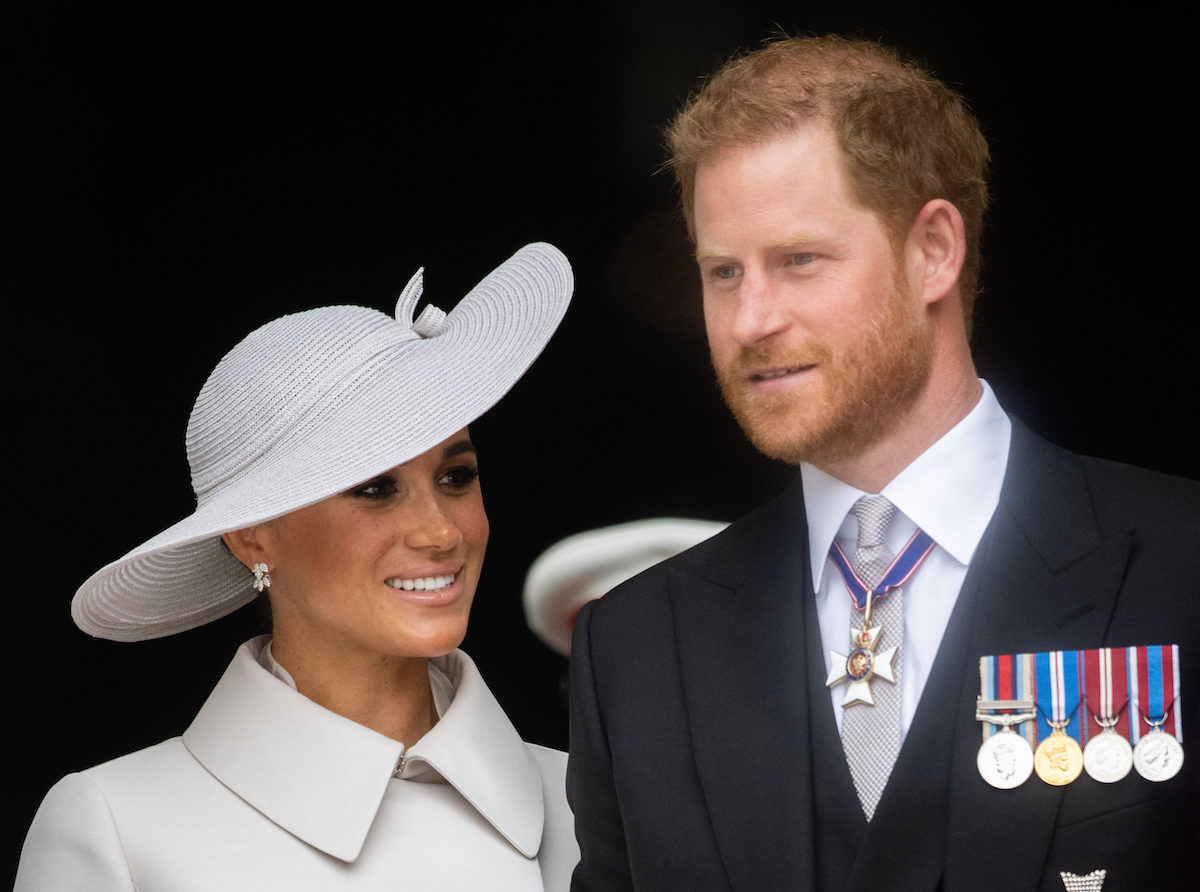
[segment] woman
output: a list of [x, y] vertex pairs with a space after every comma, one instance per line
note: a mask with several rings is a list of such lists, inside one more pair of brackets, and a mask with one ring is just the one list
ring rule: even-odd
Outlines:
[[525, 247], [475, 288], [448, 316], [432, 306], [411, 319], [421, 288], [419, 272], [400, 296], [395, 318], [359, 307], [327, 307], [277, 319], [250, 334], [219, 363], [197, 398], [186, 435], [197, 506], [195, 513], [91, 577], [76, 594], [71, 613], [84, 632], [120, 641], [171, 635], [218, 618], [266, 591], [274, 633], [245, 643], [183, 736], [64, 779], [47, 794], [26, 840], [16, 890], [452, 889], [565, 890], [577, 855], [563, 789], [565, 754], [522, 743], [460, 645], [489, 535], [467, 425], [504, 395], [541, 351], [564, 314], [573, 287], [569, 263], [549, 244]]

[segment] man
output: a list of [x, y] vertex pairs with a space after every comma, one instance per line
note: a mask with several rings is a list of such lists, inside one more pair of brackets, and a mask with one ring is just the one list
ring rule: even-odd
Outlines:
[[[724, 67], [675, 119], [668, 138], [700, 270], [712, 358], [724, 398], [758, 449], [801, 466], [791, 489], [711, 540], [643, 574], [580, 611], [573, 643], [571, 755], [568, 786], [582, 852], [575, 889], [1021, 890], [1182, 888], [1197, 835], [1200, 675], [1200, 487], [1193, 483], [1063, 452], [1007, 417], [974, 369], [968, 345], [986, 193], [987, 146], [960, 96], [876, 43], [823, 38], [779, 40]], [[977, 766], [982, 724], [975, 716], [983, 656], [1179, 644], [1183, 692], [1179, 716], [1189, 754], [1179, 775], [1155, 784], [1135, 774], [1103, 784], [1086, 775], [1061, 787], [1033, 777], [1013, 788], [996, 755], [991, 785]], [[855, 577], [874, 600], [869, 615], [847, 596]], [[902, 564], [906, 579], [884, 575]]]

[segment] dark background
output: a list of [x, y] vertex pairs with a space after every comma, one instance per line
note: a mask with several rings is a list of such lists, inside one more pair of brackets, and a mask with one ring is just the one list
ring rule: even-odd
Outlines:
[[558, 687], [567, 665], [526, 631], [519, 599], [525, 568], [548, 545], [579, 530], [659, 514], [731, 520], [779, 490], [789, 471], [758, 456], [742, 439], [710, 382], [693, 278], [668, 176], [660, 174], [660, 127], [698, 79], [733, 51], [756, 44], [772, 27], [883, 38], [925, 61], [969, 98], [992, 144], [995, 174], [975, 343], [978, 366], [1008, 409], [1063, 446], [1196, 479], [1200, 466], [1186, 420], [1194, 406], [1187, 248], [1194, 234], [1178, 123], [1195, 103], [1182, 72], [1183, 27], [1141, 9], [1120, 23], [998, 11], [963, 13], [950, 4], [715, 2], [625, 0], [571, 12], [560, 2], [380, 14], [222, 11], [210, 5], [152, 7], [9, 3], [0, 14], [0, 282], [3, 289], [8, 531], [3, 655], [4, 737], [1, 883], [10, 880], [23, 834], [43, 793], [60, 776], [181, 733], [257, 619], [249, 609], [178, 637], [132, 645], [88, 639], [69, 620], [70, 595], [88, 575], [192, 510], [182, 433], [195, 395], [216, 361], [251, 329], [279, 315], [327, 303], [356, 303], [388, 310], [413, 270], [426, 265], [426, 297], [444, 308], [526, 241], [551, 240], [576, 265], [577, 296], [560, 333], [513, 394], [474, 426], [493, 535], [466, 647], [525, 738], [565, 747], [567, 712]]

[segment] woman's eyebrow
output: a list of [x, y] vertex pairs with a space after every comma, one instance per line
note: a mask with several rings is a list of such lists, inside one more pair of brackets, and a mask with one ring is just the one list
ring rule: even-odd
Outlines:
[[446, 447], [443, 456], [445, 458], [449, 458], [466, 453], [477, 454], [473, 443], [469, 440], [461, 440]]

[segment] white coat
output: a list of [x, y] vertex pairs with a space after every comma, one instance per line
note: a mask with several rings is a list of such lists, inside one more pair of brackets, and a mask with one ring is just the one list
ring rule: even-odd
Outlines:
[[450, 680], [454, 697], [433, 729], [406, 753], [402, 744], [318, 706], [265, 669], [259, 662], [267, 637], [245, 643], [184, 735], [63, 779], [47, 794], [27, 836], [14, 892], [205, 890], [497, 890], [518, 892], [566, 890], [578, 853], [564, 790], [566, 754], [522, 742], [470, 659], [459, 650], [430, 662]]

